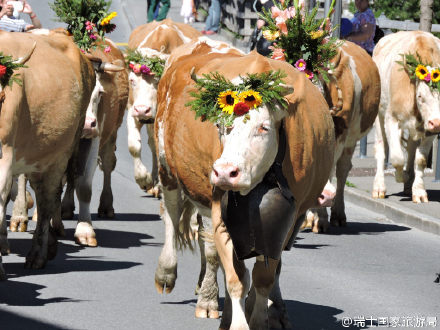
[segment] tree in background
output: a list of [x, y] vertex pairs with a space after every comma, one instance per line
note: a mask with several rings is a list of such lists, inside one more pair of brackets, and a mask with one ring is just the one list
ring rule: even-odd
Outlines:
[[421, 0], [420, 3], [421, 14], [420, 19], [420, 30], [430, 32], [432, 27], [433, 7], [433, 1], [435, 0]]
[[[421, 0], [375, 0], [373, 6], [372, 6], [376, 16], [379, 16], [382, 12], [388, 18], [394, 20], [411, 20], [416, 22], [420, 22], [421, 14]], [[440, 24], [440, 1], [431, 1], [433, 14], [432, 20], [432, 24]]]

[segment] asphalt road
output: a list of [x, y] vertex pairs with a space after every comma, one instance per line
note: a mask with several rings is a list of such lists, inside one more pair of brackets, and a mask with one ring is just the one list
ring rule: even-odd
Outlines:
[[[94, 179], [94, 189], [91, 208], [99, 246], [95, 248], [81, 248], [72, 241], [76, 221], [65, 221], [67, 236], [59, 241], [58, 255], [41, 271], [23, 269], [24, 259], [31, 245], [31, 233], [36, 224], [30, 223], [30, 233], [8, 233], [12, 253], [2, 258], [9, 280], [0, 284], [0, 329], [217, 329], [219, 320], [202, 320], [193, 318], [196, 299], [194, 292], [199, 270], [199, 254], [186, 251], [179, 255], [178, 281], [174, 290], [170, 295], [158, 295], [154, 287], [154, 273], [163, 240], [163, 226], [158, 214], [159, 202], [140, 191], [133, 178], [133, 165], [127, 149], [127, 134], [124, 122], [119, 131], [117, 146], [118, 163], [112, 177], [116, 218], [112, 220], [98, 219], [96, 215], [103, 177], [98, 169]], [[343, 329], [342, 320], [359, 321], [361, 316], [368, 319], [388, 320], [390, 328], [434, 328], [417, 326], [416, 317], [425, 318], [425, 324], [435, 318], [440, 322], [440, 284], [434, 283], [435, 273], [440, 271], [440, 237], [400, 225], [391, 223], [378, 213], [347, 204], [348, 227], [343, 229], [332, 228], [328, 234], [318, 235], [307, 232], [300, 233], [293, 250], [283, 253], [283, 267], [280, 282], [289, 315], [295, 329]], [[30, 1], [40, 17], [50, 17], [42, 1]], [[219, 273], [221, 305], [224, 297], [223, 275]], [[147, 165], [152, 166], [149, 153], [146, 147], [143, 152]], [[414, 326], [404, 326], [412, 317]], [[113, 6], [118, 9], [121, 1], [113, 1]], [[368, 328], [369, 321], [364, 325], [350, 328]], [[391, 326], [394, 321], [400, 322], [398, 326]], [[125, 26], [122, 20], [119, 27]]]

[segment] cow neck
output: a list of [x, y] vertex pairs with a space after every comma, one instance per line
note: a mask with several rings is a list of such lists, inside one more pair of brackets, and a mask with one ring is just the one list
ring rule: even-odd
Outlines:
[[2, 105], [3, 105], [5, 98], [5, 92], [3, 88], [0, 93], [0, 115], [1, 113]]
[[337, 115], [340, 110], [342, 110], [343, 102], [342, 95], [342, 91], [339, 86], [338, 82], [336, 78], [332, 73], [328, 73], [329, 78], [333, 84], [337, 92], [337, 96], [338, 98], [336, 104], [333, 103], [330, 92], [330, 88], [329, 84], [324, 81], [320, 75], [315, 83], [313, 83], [319, 90], [324, 97], [326, 101], [329, 106], [330, 113], [333, 117]]

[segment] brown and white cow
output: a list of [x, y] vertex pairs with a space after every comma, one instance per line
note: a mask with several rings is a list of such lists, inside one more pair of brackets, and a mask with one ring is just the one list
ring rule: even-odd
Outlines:
[[[56, 255], [56, 240], [50, 228], [50, 220], [60, 207], [61, 183], [69, 159], [79, 139], [83, 126], [86, 110], [95, 81], [93, 66], [81, 53], [76, 45], [64, 35], [52, 36], [40, 36], [23, 33], [6, 33], [0, 33], [0, 51], [17, 58], [27, 53], [35, 42], [36, 47], [25, 68], [19, 70], [22, 86], [15, 84], [4, 89], [5, 99], [1, 106], [0, 123], [0, 138], [2, 145], [2, 156], [0, 160], [0, 244], [1, 253], [6, 253], [8, 249], [5, 212], [5, 201], [10, 189], [12, 177], [21, 173], [26, 173], [36, 194], [36, 200], [39, 211], [37, 224], [31, 249], [26, 258], [25, 267], [38, 269], [44, 267], [47, 261]], [[5, 277], [5, 272], [1, 270], [1, 278]]]
[[84, 173], [76, 179], [75, 185], [68, 179], [67, 186], [62, 205], [62, 219], [73, 219], [74, 203], [73, 191], [76, 189], [79, 205], [79, 214], [77, 227], [74, 236], [77, 243], [82, 245], [97, 246], [96, 236], [92, 226], [90, 207], [93, 177], [99, 160], [99, 164], [104, 174], [103, 189], [101, 193], [98, 211], [99, 217], [114, 218], [113, 199], [111, 184], [111, 174], [116, 165], [116, 158], [115, 154], [116, 148], [117, 131], [122, 123], [127, 103], [129, 91], [128, 86], [128, 75], [125, 69], [124, 57], [122, 53], [110, 39], [106, 38], [103, 46], [110, 47], [110, 52], [104, 52], [102, 47], [98, 47], [90, 53], [95, 63], [97, 80], [88, 108], [83, 133], [83, 138], [90, 139], [91, 146], [86, 159], [84, 159], [85, 165]]
[[[402, 32], [404, 31], [383, 37], [376, 46], [373, 54], [373, 58], [380, 72], [382, 93], [380, 103], [379, 113], [376, 123], [375, 155], [377, 163], [377, 169], [372, 192], [374, 198], [384, 198], [386, 193], [384, 178], [385, 149], [388, 144], [389, 160], [395, 169], [395, 181], [404, 183], [404, 190], [408, 195], [412, 195], [413, 202], [418, 203], [428, 202], [428, 197], [424, 186], [423, 177], [429, 152], [436, 134], [440, 133], [440, 92], [431, 89], [425, 82], [418, 79], [412, 81], [407, 73], [397, 61], [402, 61], [402, 54], [419, 55], [422, 63], [436, 67], [440, 67], [440, 40], [431, 34], [423, 31]], [[403, 141], [406, 135], [406, 146]]]
[[[346, 41], [339, 49], [338, 54], [331, 60], [335, 67], [331, 73], [330, 83], [324, 85], [325, 96], [331, 110], [335, 128], [336, 144], [333, 173], [337, 180], [336, 190], [329, 180], [324, 190], [322, 198], [323, 206], [330, 206], [325, 204], [326, 196], [336, 192], [331, 210], [330, 223], [336, 226], [346, 226], [344, 195], [344, 189], [349, 171], [352, 167], [351, 161], [357, 142], [370, 131], [377, 115], [380, 98], [380, 78], [377, 68], [370, 55], [354, 43]], [[311, 227], [313, 232], [326, 231], [329, 225], [326, 207], [308, 212], [304, 227]]]
[[[134, 161], [134, 172], [135, 180], [142, 189], [149, 190], [157, 185], [157, 164], [153, 133], [153, 126], [157, 105], [157, 89], [159, 77], [149, 75], [137, 74], [130, 72], [129, 76], [131, 96], [129, 102], [129, 112], [127, 118], [128, 140], [128, 147]], [[171, 52], [181, 45], [189, 42], [194, 38], [201, 36], [201, 33], [189, 25], [175, 22], [169, 19], [158, 22], [153, 22], [139, 26], [131, 33], [128, 44], [128, 48], [138, 50], [143, 56], [152, 57], [157, 57], [166, 60]], [[142, 162], [141, 157], [141, 137], [140, 132], [143, 125], [146, 125], [148, 136], [148, 141], [152, 154], [152, 172], [150, 173]], [[151, 191], [154, 195], [158, 196], [158, 186]]]
[[[248, 55], [211, 53], [202, 48], [210, 46], [201, 44], [190, 55], [181, 57], [170, 66], [159, 83], [158, 96], [158, 110], [155, 123], [155, 135], [158, 148], [159, 174], [163, 192], [163, 221], [177, 225], [188, 201], [204, 216], [212, 218], [215, 244], [225, 271], [227, 294], [220, 328], [248, 329], [244, 309], [244, 301], [249, 285], [249, 274], [243, 262], [235, 257], [233, 246], [220, 215], [220, 188], [237, 190], [244, 194], [261, 181], [265, 173], [273, 162], [278, 148], [278, 129], [283, 121], [287, 138], [286, 154], [283, 164], [283, 171], [297, 202], [295, 222], [289, 233], [296, 234], [307, 209], [316, 205], [332, 166], [334, 143], [333, 123], [324, 98], [305, 76], [287, 63], [265, 58], [254, 52]], [[211, 123], [196, 120], [194, 112], [184, 106], [191, 98], [189, 92], [196, 90], [190, 72], [200, 75], [212, 72], [219, 72], [229, 79], [237, 81], [239, 75], [266, 72], [270, 70], [282, 70], [288, 75], [285, 79], [286, 85], [293, 87], [293, 93], [286, 96], [289, 103], [288, 110], [269, 111], [266, 105], [261, 105], [258, 110], [250, 110], [250, 120], [246, 123], [240, 118], [234, 122], [233, 128], [221, 135], [222, 144], [219, 138], [220, 131]], [[279, 261], [269, 258], [267, 267], [262, 257], [257, 257], [253, 272], [254, 303], [249, 321], [250, 328], [267, 328], [268, 296], [272, 286], [277, 286], [276, 271]], [[169, 251], [161, 254], [170, 276], [163, 279], [175, 279], [176, 274], [172, 264], [173, 246], [164, 247]], [[227, 171], [213, 171], [213, 166], [223, 166], [225, 162], [238, 169], [239, 175], [228, 175]], [[210, 179], [221, 185], [213, 191]], [[279, 289], [277, 293], [275, 298], [281, 299]], [[219, 180], [215, 179], [220, 174], [224, 176]]]

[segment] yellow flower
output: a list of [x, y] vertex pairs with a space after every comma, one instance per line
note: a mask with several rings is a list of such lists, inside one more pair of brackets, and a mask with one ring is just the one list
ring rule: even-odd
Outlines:
[[232, 114], [234, 109], [235, 103], [236, 105], [239, 101], [236, 91], [232, 91], [228, 90], [229, 91], [221, 92], [219, 95], [218, 99], [218, 103], [223, 112], [225, 112], [229, 114]]
[[115, 12], [113, 12], [108, 15], [108, 16], [101, 20], [101, 26], [108, 25], [113, 18], [117, 16], [117, 13]]
[[416, 69], [415, 72], [416, 76], [421, 80], [424, 80], [427, 75], [428, 75], [428, 71], [426, 67], [423, 65], [419, 64]]
[[440, 81], [440, 71], [438, 68], [431, 71], [431, 78], [432, 82], [436, 83]]
[[323, 36], [324, 32], [323, 30], [316, 30], [318, 31], [314, 31], [310, 33], [311, 38], [313, 39], [317, 39]]
[[262, 99], [258, 91], [249, 90], [241, 93], [240, 93], [239, 97], [241, 102], [242, 102], [249, 106], [249, 108], [256, 108], [261, 105], [262, 101]]
[[268, 30], [264, 30], [262, 33], [264, 38], [269, 41], [274, 41], [280, 36], [280, 32], [278, 30], [274, 31]]

